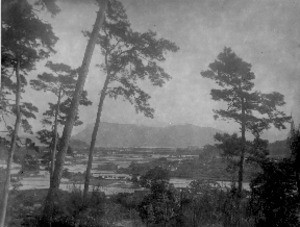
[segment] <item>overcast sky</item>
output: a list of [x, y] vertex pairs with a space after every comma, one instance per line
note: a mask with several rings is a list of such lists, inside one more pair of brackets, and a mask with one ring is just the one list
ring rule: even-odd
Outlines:
[[[151, 120], [135, 113], [134, 108], [128, 103], [106, 99], [103, 115], [103, 122], [130, 123], [158, 126], [158, 125], [191, 123], [200, 126], [212, 127], [232, 132], [239, 129], [235, 123], [228, 123], [221, 120], [214, 121], [212, 110], [220, 108], [220, 103], [211, 100], [210, 91], [215, 85], [212, 81], [201, 77], [200, 72], [208, 68], [208, 64], [212, 62], [225, 46], [232, 48], [235, 53], [246, 61], [252, 64], [256, 79], [256, 89], [265, 92], [277, 91], [283, 93], [287, 103], [283, 110], [288, 114], [292, 113], [296, 123], [300, 123], [300, 63], [300, 1], [294, 0], [161, 0], [124, 0], [123, 2], [133, 29], [142, 32], [150, 29], [156, 31], [159, 36], [175, 42], [180, 48], [179, 52], [170, 54], [162, 65], [173, 78], [162, 88], [145, 87], [152, 97], [151, 104], [155, 109], [155, 118]], [[60, 39], [56, 46], [57, 54], [51, 58], [55, 62], [62, 62], [75, 67], [80, 66], [87, 41], [82, 35], [81, 30], [91, 30], [96, 16], [97, 6], [94, 1], [60, 0], [58, 3], [61, 9], [60, 14], [53, 18], [43, 14], [43, 18], [53, 25], [54, 31]], [[93, 123], [96, 115], [96, 109], [104, 76], [94, 65], [102, 61], [98, 47], [95, 51], [86, 85], [89, 95], [94, 105], [80, 110], [80, 117], [87, 124]], [[49, 93], [47, 97], [31, 91], [26, 95], [40, 107], [40, 112], [47, 107], [47, 99], [52, 99]], [[277, 132], [273, 129], [272, 133], [280, 138], [285, 136], [287, 132]], [[75, 132], [80, 131], [86, 125], [75, 128]], [[40, 65], [36, 69], [41, 70]], [[39, 123], [35, 123], [37, 128]]]

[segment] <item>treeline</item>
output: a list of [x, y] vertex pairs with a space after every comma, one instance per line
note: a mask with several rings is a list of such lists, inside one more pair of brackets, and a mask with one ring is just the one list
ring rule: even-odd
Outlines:
[[[237, 181], [237, 177], [234, 173], [236, 170], [230, 165], [228, 165], [227, 158], [221, 155], [223, 151], [212, 145], [207, 145], [197, 151], [198, 158], [196, 157], [178, 160], [171, 160], [165, 157], [156, 159], [143, 163], [133, 162], [126, 168], [121, 168], [116, 171], [120, 173], [126, 173], [135, 176], [141, 176], [151, 169], [156, 167], [160, 167], [169, 171], [171, 177], [193, 179], [207, 179], [225, 181]], [[278, 142], [280, 141], [269, 144], [267, 148], [268, 152], [267, 157], [281, 159], [289, 156], [290, 152], [287, 140]], [[253, 177], [261, 171], [257, 163], [249, 162], [245, 162], [245, 170], [244, 177], [246, 182], [250, 182]], [[196, 154], [195, 151], [189, 152], [185, 150], [184, 154]], [[177, 156], [181, 154], [181, 150], [176, 152]], [[280, 144], [279, 148], [276, 144]]]

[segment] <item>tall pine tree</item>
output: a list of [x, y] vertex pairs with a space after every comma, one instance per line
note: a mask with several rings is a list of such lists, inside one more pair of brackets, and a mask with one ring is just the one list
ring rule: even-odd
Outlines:
[[243, 179], [244, 177], [244, 165], [246, 149], [246, 132], [247, 130], [255, 134], [260, 134], [263, 130], [267, 129], [272, 125], [279, 129], [284, 129], [285, 127], [284, 123], [291, 118], [277, 108], [285, 104], [283, 95], [277, 92], [273, 92], [268, 94], [264, 94], [254, 90], [254, 82], [255, 76], [251, 69], [251, 65], [240, 58], [229, 48], [225, 47], [223, 51], [218, 55], [217, 59], [213, 63], [209, 64], [209, 70], [200, 72], [204, 78], [208, 78], [214, 80], [221, 89], [212, 89], [211, 92], [212, 99], [216, 101], [222, 101], [227, 104], [227, 108], [225, 109], [214, 110], [215, 114], [215, 117], [222, 117], [223, 119], [232, 120], [240, 125], [241, 135], [241, 144], [239, 153], [238, 176], [238, 195], [241, 196]]
[[[6, 174], [1, 206], [0, 226], [3, 227], [5, 222], [6, 211], [9, 192], [10, 180], [10, 174], [13, 155], [16, 149], [20, 126], [22, 126], [26, 131], [30, 131], [30, 126], [26, 118], [35, 118], [34, 112], [37, 112], [37, 108], [30, 103], [22, 102], [21, 93], [25, 92], [23, 87], [27, 84], [26, 77], [29, 71], [33, 69], [37, 61], [48, 57], [50, 53], [54, 52], [53, 47], [58, 38], [53, 34], [51, 25], [41, 21], [35, 13], [33, 6], [26, 1], [14, 1], [4, 0], [2, 3], [2, 22], [1, 26], [2, 36], [1, 50], [2, 58], [1, 73], [2, 71], [1, 90], [1, 110], [2, 114], [13, 114], [15, 117], [15, 122], [13, 127], [8, 127], [11, 139], [8, 155]], [[45, 6], [43, 2], [38, 2], [37, 6]], [[13, 96], [15, 96], [14, 105], [10, 101]], [[51, 1], [55, 7], [54, 1]]]
[[147, 117], [153, 118], [154, 109], [149, 104], [150, 95], [143, 91], [139, 85], [140, 81], [147, 80], [154, 86], [162, 86], [170, 77], [158, 63], [164, 61], [166, 52], [175, 52], [179, 49], [174, 43], [162, 38], [158, 39], [155, 32], [150, 31], [142, 33], [132, 31], [131, 27], [124, 8], [121, 2], [114, 0], [109, 0], [108, 5], [105, 22], [100, 31], [98, 38], [98, 43], [101, 48], [101, 53], [104, 57], [104, 63], [100, 65], [101, 70], [105, 73], [105, 81], [102, 89], [100, 95], [96, 119], [93, 131], [89, 152], [89, 156], [85, 179], [84, 196], [86, 197], [88, 191], [90, 174], [92, 166], [94, 148], [95, 148], [96, 139], [100, 124], [104, 101], [107, 96], [114, 98], [122, 97], [135, 107], [136, 112], [141, 112]]
[[65, 157], [68, 148], [71, 135], [74, 123], [76, 119], [79, 104], [81, 96], [85, 82], [89, 69], [90, 64], [96, 43], [99, 31], [103, 23], [107, 6], [107, 0], [98, 0], [99, 8], [92, 32], [87, 45], [85, 51], [82, 63], [78, 73], [78, 77], [75, 90], [73, 94], [65, 125], [64, 128], [61, 141], [61, 148], [57, 154], [57, 158], [55, 164], [55, 168], [50, 183], [50, 187], [48, 191], [43, 212], [42, 224], [51, 226], [53, 212], [54, 206], [54, 201], [57, 190], [58, 190], [62, 174]]

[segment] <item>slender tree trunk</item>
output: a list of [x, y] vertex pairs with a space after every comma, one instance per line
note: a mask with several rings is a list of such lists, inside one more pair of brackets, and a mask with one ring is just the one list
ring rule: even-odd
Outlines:
[[300, 201], [300, 173], [299, 169], [296, 173], [297, 183], [296, 181], [297, 187], [298, 197]]
[[[293, 137], [297, 137], [293, 139], [296, 141], [298, 141], [298, 145], [294, 148], [295, 150], [294, 149], [295, 155], [295, 159], [294, 163], [295, 161], [296, 178], [296, 181], [298, 193], [299, 202], [300, 200], [300, 154], [299, 147], [300, 149], [299, 142], [300, 142], [299, 131], [298, 131], [296, 135]], [[297, 129], [300, 130], [300, 127]]]
[[26, 157], [28, 153], [28, 147], [26, 143], [25, 149], [26, 147], [25, 153], [22, 158], [22, 160], [21, 169], [19, 173], [24, 174], [25, 170], [26, 162]]
[[3, 105], [2, 100], [3, 97], [2, 92], [2, 81], [1, 83], [2, 77], [2, 73], [0, 76], [0, 114], [3, 110], [2, 103]]
[[196, 227], [196, 212], [194, 207], [193, 218], [193, 226]]
[[50, 176], [50, 180], [52, 177], [54, 172], [55, 162], [55, 157], [57, 148], [58, 138], [57, 133], [58, 129], [58, 122], [59, 110], [60, 112], [59, 108], [61, 100], [61, 89], [59, 89], [58, 94], [57, 106], [56, 109], [54, 123], [54, 141], [51, 154], [51, 159]]
[[[300, 160], [300, 156], [299, 150], [299, 146], [297, 146], [294, 151], [296, 154], [295, 157], [296, 155], [294, 162], [294, 166], [296, 174], [296, 178], [297, 194], [300, 202], [300, 165], [299, 167]], [[298, 137], [296, 137], [295, 140], [299, 140], [300, 138]], [[298, 152], [299, 153], [298, 155], [296, 152]], [[298, 148], [298, 151], [297, 150]]]
[[0, 222], [0, 227], [4, 227], [6, 214], [8, 200], [9, 194], [10, 181], [11, 173], [11, 169], [13, 158], [14, 153], [16, 149], [17, 144], [17, 140], [19, 132], [20, 125], [21, 119], [20, 100], [21, 98], [21, 84], [19, 71], [20, 69], [20, 64], [19, 60], [17, 60], [16, 73], [17, 88], [16, 95], [16, 105], [15, 103], [16, 109], [16, 117], [14, 130], [11, 141], [11, 144], [8, 156], [7, 162], [6, 177], [2, 196], [2, 200]]
[[246, 130], [245, 119], [245, 112], [244, 103], [244, 99], [242, 99], [242, 122], [241, 127], [242, 145], [240, 159], [239, 165], [238, 180], [238, 189], [237, 194], [240, 199], [242, 195], [243, 186], [244, 168], [245, 150], [245, 144], [246, 140], [245, 135]]
[[97, 135], [99, 128], [101, 120], [101, 116], [103, 107], [103, 105], [106, 95], [107, 88], [109, 83], [109, 73], [108, 73], [105, 80], [101, 93], [100, 98], [99, 104], [98, 106], [97, 115], [93, 131], [92, 136], [91, 142], [89, 150], [89, 155], [87, 167], [86, 172], [84, 187], [84, 191], [83, 196], [85, 198], [87, 198], [88, 191], [89, 187], [91, 170], [92, 166], [93, 159], [93, 155], [96, 141]]
[[50, 182], [50, 187], [46, 199], [42, 217], [44, 224], [51, 224], [51, 221], [53, 212], [54, 204], [53, 205], [55, 195], [58, 190], [63, 169], [64, 162], [70, 139], [75, 119], [77, 115], [78, 107], [81, 95], [85, 82], [88, 72], [91, 60], [97, 39], [100, 28], [102, 25], [104, 20], [107, 4], [107, 0], [98, 0], [100, 9], [97, 14], [97, 17], [88, 43], [85, 52], [81, 67], [80, 66], [79, 74], [69, 112], [67, 118], [62, 137], [62, 142], [60, 151], [57, 153], [57, 157], [55, 165], [55, 169], [53, 175]]

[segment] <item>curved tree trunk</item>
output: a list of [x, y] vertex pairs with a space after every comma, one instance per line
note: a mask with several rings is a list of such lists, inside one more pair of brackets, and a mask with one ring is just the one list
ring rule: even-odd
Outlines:
[[245, 112], [244, 103], [244, 99], [242, 99], [242, 120], [241, 127], [242, 145], [239, 165], [238, 180], [238, 189], [237, 194], [240, 199], [242, 195], [243, 186], [244, 170], [245, 148], [245, 145], [246, 141], [245, 134], [246, 130], [245, 123]]
[[2, 201], [0, 221], [0, 227], [4, 227], [8, 200], [9, 194], [10, 181], [11, 173], [11, 167], [13, 159], [13, 156], [16, 149], [17, 144], [17, 140], [19, 132], [20, 125], [21, 119], [20, 100], [21, 98], [21, 84], [19, 71], [20, 69], [20, 64], [19, 60], [17, 61], [16, 72], [17, 89], [16, 94], [16, 101], [15, 105], [16, 109], [16, 117], [14, 130], [11, 141], [11, 144], [8, 156], [7, 163], [6, 176], [2, 197]]
[[92, 136], [91, 142], [89, 150], [89, 155], [87, 167], [86, 172], [84, 187], [84, 191], [83, 196], [84, 199], [87, 198], [88, 191], [89, 187], [90, 179], [91, 167], [92, 169], [93, 155], [95, 146], [97, 135], [101, 120], [101, 116], [103, 107], [103, 105], [106, 95], [107, 88], [109, 83], [109, 74], [107, 74], [103, 87], [101, 92], [100, 99], [97, 112], [97, 115], [93, 131]]
[[58, 140], [57, 132], [58, 130], [58, 124], [59, 108], [61, 100], [61, 89], [59, 89], [57, 104], [55, 115], [54, 126], [54, 141], [51, 154], [51, 159], [50, 176], [50, 180], [52, 177], [54, 172], [55, 162], [55, 157], [57, 148]]
[[78, 107], [81, 95], [85, 82], [88, 72], [91, 60], [97, 39], [100, 28], [103, 23], [106, 9], [107, 5], [107, 0], [98, 0], [100, 8], [97, 14], [97, 17], [88, 43], [85, 52], [82, 64], [79, 70], [79, 74], [75, 90], [67, 118], [62, 137], [62, 141], [61, 148], [56, 157], [55, 169], [52, 177], [50, 183], [50, 187], [46, 198], [44, 207], [42, 220], [44, 225], [47, 224], [51, 225], [51, 221], [53, 212], [54, 204], [54, 199], [59, 187], [61, 176], [62, 174], [65, 157], [68, 147], [75, 119], [77, 115]]

